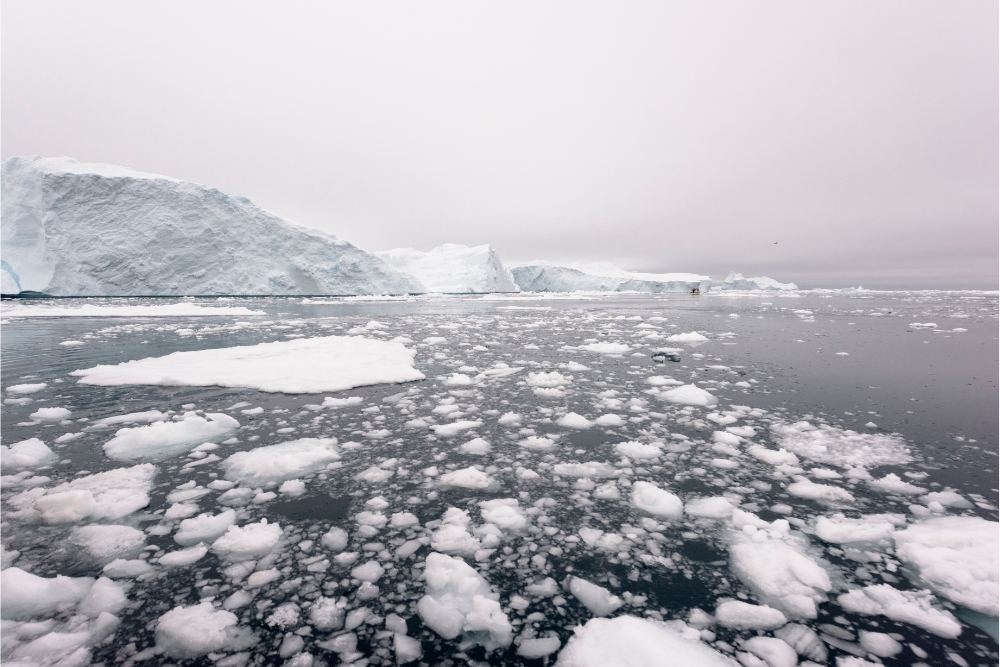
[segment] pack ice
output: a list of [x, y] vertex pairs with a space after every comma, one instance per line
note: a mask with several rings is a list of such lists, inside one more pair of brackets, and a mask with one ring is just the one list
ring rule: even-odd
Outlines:
[[444, 244], [425, 253], [408, 247], [374, 253], [398, 270], [413, 276], [423, 284], [427, 291], [441, 293], [472, 293], [515, 292], [519, 291], [510, 272], [504, 267], [497, 253], [489, 244], [471, 247], [455, 244]]
[[570, 292], [581, 291], [658, 293], [669, 292], [691, 292], [694, 288], [706, 293], [713, 283], [708, 276], [686, 273], [665, 273], [661, 274], [629, 272], [609, 263], [559, 265], [543, 261], [510, 264], [510, 269], [513, 279], [522, 292]]
[[3, 163], [0, 177], [3, 293], [34, 291], [63, 296], [135, 295], [282, 294], [399, 294], [425, 291], [418, 280], [393, 268], [377, 257], [331, 235], [300, 226], [264, 210], [242, 197], [232, 196], [202, 185], [105, 164], [84, 164], [72, 158], [13, 157]]
[[771, 278], [765, 276], [746, 278], [741, 274], [731, 270], [726, 278], [719, 287], [720, 290], [761, 291], [775, 291], [780, 290], [787, 291], [799, 289], [795, 283], [781, 283]]

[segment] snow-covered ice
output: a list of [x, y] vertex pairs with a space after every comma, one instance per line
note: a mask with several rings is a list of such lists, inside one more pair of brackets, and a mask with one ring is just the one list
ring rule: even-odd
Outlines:
[[119, 429], [114, 437], [102, 447], [108, 457], [120, 461], [132, 461], [137, 460], [158, 461], [173, 457], [191, 450], [203, 443], [219, 441], [228, 437], [239, 428], [239, 421], [223, 413], [209, 413], [203, 417], [193, 412], [186, 412], [179, 421], [158, 421], [145, 426]]
[[71, 374], [80, 378], [79, 383], [106, 386], [139, 385], [248, 387], [268, 392], [299, 393], [336, 392], [367, 385], [409, 382], [426, 378], [414, 365], [415, 352], [401, 344], [358, 337], [328, 336], [207, 350], [177, 352], [161, 357], [154, 357], [75, 371]]
[[220, 464], [228, 479], [252, 486], [270, 487], [324, 469], [331, 463], [339, 461], [341, 457], [335, 446], [336, 438], [304, 438], [296, 440], [234, 453]]

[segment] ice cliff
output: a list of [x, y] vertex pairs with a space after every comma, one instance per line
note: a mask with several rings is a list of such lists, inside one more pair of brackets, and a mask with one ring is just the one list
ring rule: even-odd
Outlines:
[[797, 284], [792, 283], [781, 283], [771, 278], [762, 276], [760, 277], [746, 278], [740, 273], [730, 271], [727, 277], [719, 287], [722, 290], [798, 290]]
[[411, 275], [422, 283], [428, 292], [449, 293], [515, 292], [519, 291], [512, 275], [504, 266], [495, 250], [489, 244], [472, 247], [455, 244], [445, 244], [423, 253], [410, 247], [375, 253], [397, 269]]
[[711, 287], [712, 281], [708, 276], [685, 273], [668, 273], [660, 274], [629, 272], [609, 263], [558, 265], [542, 261], [511, 264], [511, 272], [516, 283], [523, 292], [562, 292], [585, 291], [662, 293], [667, 292], [690, 292], [695, 289], [705, 292]]
[[63, 296], [103, 295], [314, 294], [392, 294], [424, 292], [423, 285], [410, 275], [398, 271], [381, 259], [329, 234], [305, 228], [259, 208], [248, 200], [197, 184], [105, 164], [84, 164], [70, 158], [33, 157], [13, 157], [2, 164], [0, 225], [2, 229], [2, 290], [4, 294], [28, 290]]

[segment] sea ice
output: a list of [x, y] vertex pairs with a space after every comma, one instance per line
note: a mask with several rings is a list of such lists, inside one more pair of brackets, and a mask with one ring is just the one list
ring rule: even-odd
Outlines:
[[454, 639], [463, 633], [463, 640], [473, 644], [480, 644], [488, 651], [510, 645], [513, 639], [513, 632], [507, 617], [500, 608], [497, 594], [492, 592], [488, 583], [482, 576], [463, 561], [440, 553], [431, 552], [425, 562], [425, 578], [427, 593], [417, 603], [417, 612], [425, 624], [445, 639]]
[[816, 462], [848, 468], [859, 467], [872, 467], [884, 465], [901, 465], [910, 461], [911, 457], [905, 443], [899, 436], [878, 433], [863, 434], [826, 425], [814, 426], [805, 420], [791, 424], [777, 424], [771, 427], [772, 435], [779, 446], [799, 456]]
[[736, 600], [727, 600], [722, 602], [716, 607], [715, 616], [720, 624], [726, 627], [741, 630], [773, 630], [787, 624], [787, 618], [781, 611], [765, 605], [758, 605]]
[[600, 617], [609, 615], [623, 605], [624, 603], [619, 597], [610, 593], [607, 589], [578, 577], [569, 577], [568, 586], [569, 592], [575, 597], [594, 615]]
[[120, 558], [137, 556], [145, 545], [146, 535], [143, 531], [128, 526], [116, 525], [95, 525], [74, 528], [69, 539], [71, 543], [82, 547], [92, 556], [100, 561], [109, 562], [115, 559]]
[[658, 398], [673, 403], [700, 406], [712, 406], [718, 404], [718, 398], [707, 391], [692, 384], [688, 384], [664, 391], [658, 394]]
[[[236, 316], [241, 317], [266, 315], [264, 311], [250, 309], [238, 306], [206, 306], [193, 303], [160, 304], [150, 305], [98, 305], [87, 303], [77, 306], [58, 306], [45, 303], [19, 303], [4, 307], [4, 315], [9, 317], [28, 318], [57, 318], [78, 317], [123, 318], [150, 318], [207, 317]], [[75, 343], [77, 341], [68, 341], [60, 344]]]
[[2, 601], [0, 608], [0, 615], [5, 620], [24, 620], [53, 614], [59, 606], [79, 603], [90, 591], [95, 579], [85, 577], [79, 578], [72, 578], [59, 575], [53, 578], [43, 578], [27, 572], [17, 567], [10, 567], [5, 569], [0, 577], [0, 597]]
[[570, 412], [557, 420], [556, 423], [560, 426], [567, 428], [578, 429], [588, 429], [594, 424], [584, 417], [574, 412]]
[[206, 513], [199, 516], [181, 521], [174, 538], [177, 543], [183, 546], [195, 545], [201, 542], [212, 542], [227, 532], [230, 526], [234, 525], [236, 518], [235, 510], [230, 509], [215, 515]]
[[0, 444], [0, 468], [6, 473], [13, 471], [35, 468], [40, 466], [54, 464], [60, 459], [39, 438], [31, 438], [13, 444], [9, 447]]
[[672, 493], [664, 490], [649, 482], [640, 481], [633, 484], [631, 498], [633, 505], [639, 509], [658, 517], [675, 519], [681, 517], [683, 510], [683, 504], [679, 497]]
[[646, 667], [661, 666], [736, 667], [738, 663], [701, 642], [697, 631], [690, 629], [683, 633], [665, 623], [654, 620], [625, 615], [611, 619], [595, 618], [574, 629], [574, 634], [560, 653], [556, 662], [556, 667]]
[[1000, 613], [998, 602], [998, 580], [1000, 576], [1000, 524], [977, 517], [961, 516], [947, 516], [928, 519], [911, 525], [906, 529], [894, 533], [897, 557], [917, 573], [916, 582], [925, 585], [938, 594], [956, 603], [980, 613], [995, 617]]
[[849, 612], [866, 615], [882, 615], [894, 621], [912, 624], [936, 635], [949, 638], [958, 637], [962, 630], [961, 625], [951, 613], [938, 607], [934, 597], [928, 590], [917, 590], [901, 591], [887, 584], [879, 584], [849, 591], [838, 597], [838, 604]]
[[79, 383], [107, 386], [139, 385], [247, 387], [263, 391], [295, 394], [344, 391], [355, 387], [386, 383], [399, 383], [425, 379], [424, 375], [413, 367], [415, 352], [399, 343], [349, 336], [327, 336], [206, 350], [176, 352], [162, 357], [154, 357], [74, 371], [70, 374], [81, 378]]
[[203, 417], [193, 412], [186, 412], [180, 421], [158, 421], [145, 426], [118, 429], [114, 438], [103, 445], [106, 456], [115, 460], [124, 461], [142, 460], [159, 461], [190, 451], [202, 443], [224, 440], [240, 426], [238, 421], [224, 413], [208, 413]]
[[336, 438], [304, 438], [287, 442], [235, 453], [223, 461], [220, 466], [225, 472], [227, 479], [240, 482], [249, 486], [269, 487], [319, 471], [341, 458], [335, 447]]
[[120, 468], [100, 473], [80, 477], [49, 489], [34, 488], [10, 499], [10, 505], [23, 508], [13, 516], [23, 519], [38, 520], [51, 524], [73, 523], [85, 520], [117, 520], [147, 505], [150, 500], [149, 495], [156, 469], [152, 464], [145, 463], [129, 468]]
[[824, 541], [837, 544], [843, 544], [877, 542], [891, 539], [896, 527], [906, 525], [906, 518], [902, 515], [887, 514], [862, 516], [858, 518], [848, 518], [841, 514], [836, 514], [830, 517], [822, 516], [817, 518], [815, 526], [815, 534]]
[[205, 602], [187, 607], [178, 606], [166, 613], [158, 619], [155, 632], [157, 646], [169, 657], [183, 659], [194, 658], [223, 650], [233, 643], [234, 635], [226, 631], [235, 626], [238, 619], [232, 612], [214, 609], [211, 602]]
[[684, 506], [685, 513], [692, 516], [717, 519], [730, 518], [733, 512], [734, 506], [727, 498], [719, 496], [689, 500]]
[[213, 542], [212, 550], [226, 560], [237, 562], [259, 558], [271, 552], [282, 536], [282, 528], [277, 524], [269, 524], [265, 518], [258, 523], [247, 524], [242, 527], [231, 525], [224, 534]]
[[634, 441], [626, 441], [615, 445], [615, 451], [623, 456], [636, 460], [654, 460], [659, 458], [662, 454], [661, 449], [654, 445], [649, 445]]
[[71, 411], [65, 408], [55, 407], [50, 407], [48, 408], [41, 408], [28, 416], [32, 419], [39, 421], [59, 421], [67, 419], [72, 415]]
[[439, 480], [443, 486], [457, 487], [471, 489], [484, 489], [490, 486], [492, 480], [490, 476], [483, 472], [471, 466], [470, 467], [458, 470], [442, 475]]

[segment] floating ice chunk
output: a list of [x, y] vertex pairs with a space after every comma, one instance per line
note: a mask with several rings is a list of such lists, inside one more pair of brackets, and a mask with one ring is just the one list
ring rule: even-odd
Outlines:
[[545, 637], [539, 638], [523, 639], [517, 650], [517, 655], [530, 659], [539, 659], [551, 654], [559, 650], [561, 646], [561, 640], [557, 637]]
[[752, 445], [747, 448], [747, 452], [758, 459], [775, 466], [784, 465], [798, 466], [799, 461], [798, 457], [794, 454], [783, 449], [775, 450], [768, 449], [760, 445]]
[[655, 516], [665, 518], [680, 518], [683, 511], [683, 504], [679, 497], [672, 493], [664, 490], [649, 482], [639, 481], [632, 485], [631, 501], [634, 506]]
[[566, 428], [581, 429], [586, 429], [591, 427], [593, 423], [582, 416], [574, 412], [570, 412], [565, 415], [556, 421], [558, 425]]
[[41, 408], [28, 416], [32, 419], [39, 421], [59, 421], [67, 419], [72, 415], [71, 411], [65, 408], [55, 407], [50, 408]]
[[427, 337], [422, 340], [423, 343], [429, 345], [436, 345], [443, 344], [447, 343], [447, 339], [443, 337], [435, 336]]
[[346, 407], [359, 404], [363, 402], [363, 397], [354, 396], [344, 398], [326, 397], [321, 405], [324, 407], [330, 407], [337, 408]]
[[827, 664], [828, 652], [824, 643], [816, 632], [804, 625], [792, 623], [785, 626], [775, 631], [774, 635], [788, 643], [800, 655], [819, 664]]
[[279, 524], [269, 524], [266, 518], [257, 523], [248, 524], [242, 527], [230, 526], [225, 533], [212, 544], [212, 550], [222, 558], [236, 562], [259, 558], [270, 553], [277, 544], [283, 532]]
[[447, 473], [440, 477], [440, 483], [444, 486], [457, 487], [471, 489], [485, 489], [489, 487], [492, 482], [492, 478], [485, 473], [471, 466], [466, 468]]
[[901, 465], [909, 462], [911, 457], [904, 441], [898, 436], [887, 434], [862, 434], [849, 430], [844, 430], [827, 425], [814, 426], [805, 420], [791, 424], [776, 424], [771, 427], [772, 435], [779, 446], [799, 456], [816, 462], [848, 468], [859, 467], [872, 467], [884, 465]]
[[599, 416], [595, 422], [597, 425], [604, 426], [622, 426], [627, 422], [618, 414], [609, 413]]
[[603, 342], [580, 345], [577, 349], [588, 352], [613, 355], [623, 354], [631, 349], [627, 344]]
[[275, 568], [265, 570], [257, 571], [251, 574], [247, 580], [247, 586], [250, 588], [257, 588], [262, 587], [280, 578], [282, 574]]
[[152, 572], [153, 568], [147, 561], [139, 559], [130, 560], [126, 559], [116, 559], [104, 566], [102, 572], [104, 575], [113, 579], [118, 578], [134, 578]]
[[730, 470], [734, 470], [740, 467], [740, 465], [738, 462], [727, 459], [723, 459], [717, 458], [711, 460], [710, 464], [714, 467]]
[[893, 532], [899, 526], [907, 524], [904, 515], [885, 514], [862, 516], [858, 518], [847, 518], [842, 514], [836, 514], [830, 517], [819, 517], [816, 521], [815, 530], [816, 536], [827, 542], [841, 544], [876, 542], [891, 539]]
[[341, 528], [335, 526], [330, 528], [328, 532], [324, 534], [321, 540], [321, 544], [326, 548], [336, 552], [342, 551], [346, 548], [349, 541], [349, 537], [347, 532]]
[[103, 446], [106, 455], [110, 458], [122, 461], [142, 460], [157, 461], [172, 457], [191, 450], [203, 443], [224, 440], [240, 426], [238, 421], [224, 413], [209, 413], [204, 417], [188, 411], [180, 421], [160, 421], [144, 426], [118, 429], [115, 437]]
[[102, 613], [111, 614], [118, 614], [124, 609], [128, 602], [123, 585], [112, 581], [105, 577], [99, 577], [87, 594], [81, 601], [78, 607], [78, 612], [91, 618], [98, 618]]
[[116, 365], [104, 365], [72, 372], [82, 383], [108, 386], [137, 385], [247, 387], [263, 391], [295, 394], [341, 391], [364, 385], [406, 382], [425, 379], [424, 375], [413, 367], [415, 352], [401, 344], [359, 337], [329, 336], [208, 350], [174, 352], [167, 356], [131, 361]]
[[11, 394], [21, 395], [35, 393], [44, 389], [48, 386], [47, 383], [27, 383], [23, 384], [19, 384], [8, 386], [5, 390]]
[[69, 539], [71, 543], [81, 546], [92, 556], [101, 561], [109, 562], [117, 558], [137, 555], [145, 545], [146, 534], [142, 531], [128, 526], [114, 525], [91, 525], [73, 529]]
[[815, 483], [801, 476], [796, 482], [789, 484], [786, 490], [789, 494], [798, 497], [808, 499], [835, 503], [838, 502], [853, 502], [854, 498], [852, 494], [843, 488], [829, 485]]
[[404, 528], [408, 527], [419, 526], [420, 522], [417, 516], [408, 512], [399, 512], [391, 514], [390, 526], [393, 528]]
[[725, 430], [729, 433], [744, 438], [753, 438], [756, 434], [756, 430], [750, 426], [727, 426]]
[[615, 451], [623, 456], [636, 460], [654, 460], [659, 458], [662, 454], [661, 449], [655, 445], [649, 445], [634, 441], [627, 441], [615, 445]]
[[463, 639], [473, 644], [479, 644], [490, 650], [510, 645], [513, 638], [512, 628], [497, 601], [498, 595], [492, 592], [488, 583], [482, 576], [463, 561], [434, 551], [426, 558], [425, 577], [427, 594], [420, 599], [417, 606], [418, 613], [425, 624], [445, 639], [454, 639], [464, 633]]
[[528, 386], [550, 388], [563, 386], [568, 384], [572, 381], [557, 371], [549, 372], [529, 373], [525, 381]]
[[230, 509], [215, 515], [208, 513], [201, 514], [197, 517], [181, 521], [179, 528], [173, 539], [182, 546], [191, 546], [203, 542], [212, 542], [227, 532], [230, 526], [234, 525], [236, 518], [235, 510]]
[[475, 438], [462, 444], [459, 449], [466, 454], [479, 456], [488, 454], [491, 449], [490, 443], [482, 438]]
[[707, 391], [691, 384], [664, 391], [658, 394], [658, 398], [673, 403], [700, 406], [712, 406], [718, 404], [718, 398]]
[[927, 494], [920, 499], [923, 504], [928, 505], [935, 502], [944, 507], [960, 509], [970, 509], [974, 506], [960, 494], [950, 489], [939, 492], [932, 492]]
[[297, 497], [305, 494], [306, 489], [305, 484], [302, 480], [296, 479], [288, 480], [282, 483], [278, 490], [282, 494], [294, 497]]
[[530, 436], [518, 442], [519, 446], [525, 449], [536, 451], [550, 451], [556, 447], [555, 442], [549, 438], [538, 436]]
[[575, 597], [595, 616], [606, 616], [621, 607], [624, 603], [619, 597], [612, 594], [607, 589], [574, 576], [569, 578], [568, 587], [571, 594]]
[[839, 596], [837, 602], [848, 612], [866, 615], [883, 615], [892, 620], [914, 625], [941, 637], [952, 638], [959, 636], [962, 630], [961, 625], [951, 613], [936, 606], [936, 600], [930, 591], [924, 590], [901, 591], [887, 584], [880, 584], [850, 591]]
[[460, 420], [449, 424], [437, 425], [433, 425], [429, 428], [434, 431], [436, 435], [447, 438], [453, 437], [465, 431], [482, 426], [482, 422], [478, 420]]
[[131, 413], [104, 418], [91, 422], [95, 426], [111, 426], [119, 424], [144, 423], [150, 423], [162, 421], [166, 419], [167, 415], [157, 410], [151, 410], [149, 411]]
[[866, 631], [863, 630], [859, 632], [859, 643], [863, 649], [874, 655], [885, 658], [895, 656], [903, 650], [903, 645], [885, 633]]
[[441, 382], [446, 386], [464, 386], [473, 384], [473, 379], [468, 375], [460, 373], [453, 373]]
[[615, 468], [609, 464], [600, 462], [590, 461], [591, 462], [579, 463], [557, 464], [553, 467], [553, 473], [559, 476], [575, 478], [606, 478], [615, 476], [616, 472]]
[[703, 343], [709, 340], [707, 337], [695, 331], [677, 334], [667, 337], [667, 342], [682, 343]]
[[683, 385], [683, 382], [675, 380], [671, 378], [662, 376], [655, 375], [647, 377], [646, 382], [654, 386]]
[[186, 607], [179, 606], [161, 616], [157, 622], [155, 634], [157, 647], [166, 655], [173, 658], [186, 659], [194, 658], [223, 650], [233, 642], [234, 634], [227, 631], [236, 625], [238, 619], [232, 612], [214, 609], [211, 602], [203, 602], [197, 605]]
[[351, 571], [351, 576], [356, 579], [365, 582], [373, 583], [379, 580], [386, 570], [376, 561], [369, 561], [361, 565], [354, 567]]
[[542, 597], [552, 597], [558, 594], [559, 590], [558, 584], [551, 576], [538, 583], [529, 585], [525, 589], [526, 593], [533, 596]]
[[575, 361], [571, 361], [566, 364], [566, 369], [572, 372], [577, 372], [588, 371], [592, 368], [585, 366], [585, 365]]
[[718, 496], [716, 497], [708, 497], [691, 500], [685, 503], [684, 510], [688, 515], [700, 517], [720, 519], [725, 518], [731, 518], [734, 507], [732, 503], [725, 497]]
[[421, 642], [417, 639], [409, 637], [405, 633], [396, 632], [393, 637], [393, 646], [397, 665], [406, 664], [417, 660], [421, 658], [423, 654]]
[[156, 470], [153, 465], [147, 463], [128, 468], [120, 468], [75, 479], [47, 490], [36, 488], [10, 499], [12, 505], [19, 506], [22, 499], [31, 506], [15, 515], [28, 519], [37, 519], [50, 524], [71, 523], [87, 520], [117, 520], [149, 504], [149, 493]]
[[777, 608], [793, 619], [811, 619], [817, 616], [816, 604], [826, 600], [826, 593], [833, 588], [827, 571], [815, 560], [805, 553], [805, 545], [798, 539], [786, 535], [770, 536], [764, 534], [768, 531], [757, 530], [753, 533], [742, 531], [733, 535], [729, 551], [733, 573], [756, 594], [763, 603]]
[[765, 661], [768, 667], [795, 667], [798, 663], [798, 656], [795, 650], [788, 644], [779, 638], [758, 636], [751, 638], [744, 642], [741, 648]]
[[926, 493], [926, 489], [906, 482], [897, 475], [892, 472], [879, 479], [868, 480], [869, 487], [876, 491], [889, 494], [904, 495], [918, 495]]
[[386, 470], [376, 466], [372, 466], [354, 476], [354, 479], [374, 484], [378, 484], [383, 483], [392, 477], [395, 471], [390, 470]]
[[758, 605], [736, 600], [728, 600], [720, 603], [716, 608], [715, 615], [719, 623], [728, 628], [740, 630], [772, 630], [787, 624], [787, 619], [781, 611], [765, 605]]
[[17, 567], [10, 567], [5, 569], [0, 577], [0, 598], [3, 602], [0, 606], [0, 616], [5, 620], [24, 620], [53, 614], [59, 606], [79, 603], [90, 591], [95, 579], [86, 577], [80, 578], [72, 578], [59, 575], [53, 578], [43, 578], [27, 572]]
[[9, 447], [0, 445], [0, 468], [6, 473], [13, 471], [35, 468], [40, 466], [54, 464], [59, 460], [58, 456], [54, 453], [39, 438], [31, 438], [13, 444]]
[[897, 557], [918, 573], [917, 582], [927, 586], [936, 593], [956, 603], [983, 614], [998, 617], [998, 582], [1000, 567], [1000, 524], [977, 517], [949, 516], [929, 519], [912, 525], [905, 530], [894, 533]]
[[167, 553], [159, 559], [158, 564], [167, 568], [185, 567], [198, 561], [208, 553], [208, 548], [201, 544], [189, 548]]
[[556, 667], [648, 667], [667, 664], [704, 667], [737, 667], [737, 662], [699, 641], [696, 630], [691, 636], [683, 634], [665, 623], [633, 616], [621, 616], [611, 619], [595, 618], [574, 629], [574, 634], [560, 653], [556, 662]]
[[480, 502], [481, 514], [484, 521], [495, 525], [505, 531], [515, 531], [523, 529], [527, 526], [527, 519], [517, 500], [510, 498], [487, 500]]
[[713, 441], [717, 443], [728, 445], [734, 447], [740, 445], [741, 441], [740, 437], [731, 433], [723, 431], [715, 431], [713, 434]]
[[336, 438], [304, 438], [287, 442], [235, 453], [220, 464], [229, 480], [241, 482], [250, 486], [261, 486], [266, 487], [322, 470], [341, 458], [335, 447]]
[[512, 412], [505, 412], [498, 420], [498, 424], [505, 426], [512, 426], [520, 424], [522, 418], [519, 414]]

